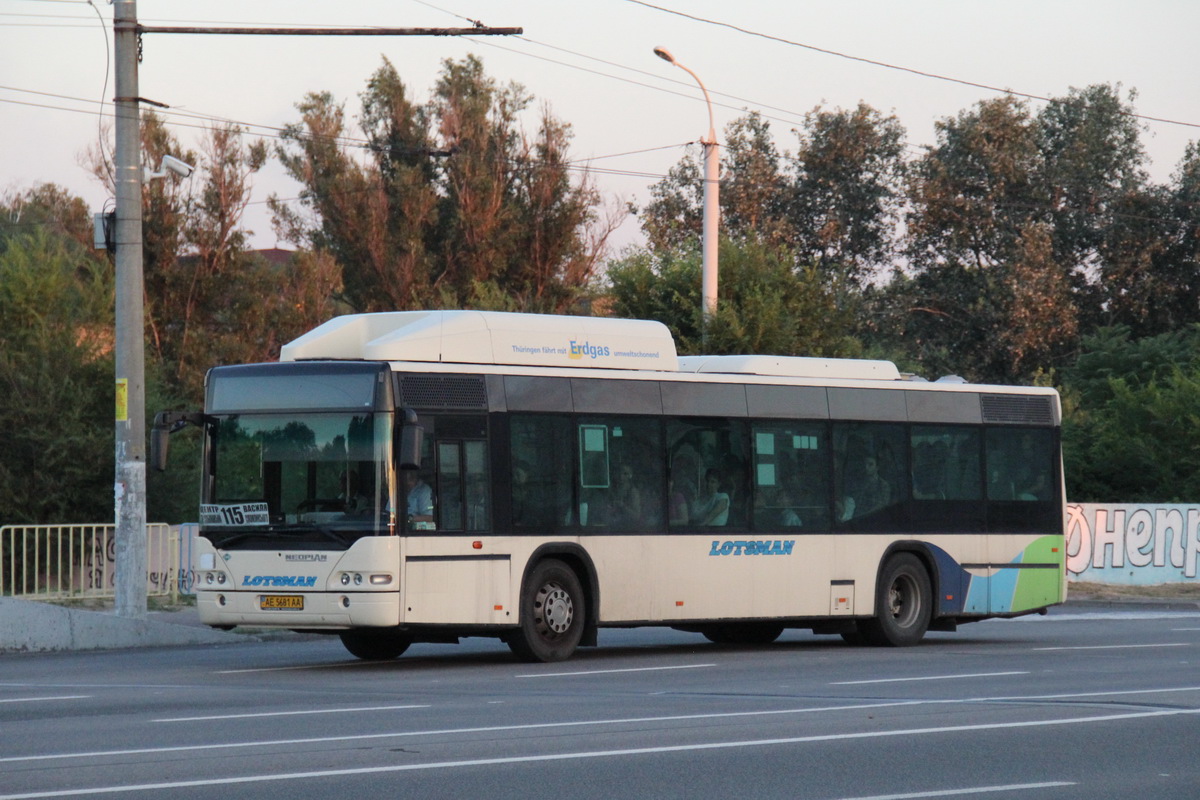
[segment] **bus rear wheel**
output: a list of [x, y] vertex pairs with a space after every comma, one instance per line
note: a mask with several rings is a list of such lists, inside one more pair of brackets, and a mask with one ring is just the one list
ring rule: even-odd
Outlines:
[[340, 639], [347, 650], [356, 657], [363, 660], [374, 661], [393, 660], [403, 654], [412, 642], [412, 636], [393, 628], [367, 628], [343, 631], [339, 633]]
[[919, 559], [910, 553], [901, 553], [890, 558], [885, 564], [878, 581], [876, 600], [876, 617], [860, 621], [859, 630], [867, 643], [877, 646], [909, 646], [917, 644], [927, 631], [932, 615], [932, 590], [928, 573]]
[[573, 654], [581, 639], [585, 621], [585, 602], [582, 587], [576, 573], [561, 561], [550, 559], [537, 563], [522, 590], [519, 628], [507, 637], [508, 646], [519, 659], [529, 662], [552, 662], [565, 660]]

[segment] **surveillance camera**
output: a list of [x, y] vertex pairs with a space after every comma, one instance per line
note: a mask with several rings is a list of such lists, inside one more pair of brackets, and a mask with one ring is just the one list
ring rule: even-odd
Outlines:
[[187, 163], [170, 155], [165, 155], [162, 157], [161, 168], [169, 171], [182, 178], [188, 178], [194, 171], [195, 167]]

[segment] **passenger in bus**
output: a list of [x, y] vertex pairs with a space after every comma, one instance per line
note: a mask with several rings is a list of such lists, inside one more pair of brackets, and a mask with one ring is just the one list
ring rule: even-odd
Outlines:
[[1014, 491], [1016, 500], [1031, 501], [1049, 499], [1049, 475], [1044, 467], [1047, 462], [1045, 455], [1039, 452], [1037, 445], [1030, 434], [1024, 434], [1020, 437], [1018, 467], [1014, 482]]
[[621, 527], [639, 526], [643, 521], [643, 506], [641, 494], [634, 481], [634, 473], [632, 465], [625, 463], [618, 465], [615, 481], [609, 499], [611, 523]]
[[791, 486], [789, 481], [780, 485], [776, 500], [781, 507], [779, 511], [779, 523], [785, 527], [799, 527], [803, 524], [797, 509], [799, 498], [798, 487]]
[[695, 524], [701, 526], [723, 526], [727, 522], [730, 504], [729, 494], [721, 491], [721, 474], [716, 468], [706, 471], [704, 486], [695, 502], [692, 517]]
[[409, 522], [414, 524], [419, 529], [431, 529], [434, 521], [434, 501], [432, 489], [421, 477], [417, 470], [406, 469], [402, 471], [407, 500], [407, 513]]
[[687, 499], [682, 491], [677, 487], [674, 472], [669, 475], [668, 487], [669, 509], [669, 521], [672, 526], [686, 525], [690, 518]]
[[944, 447], [941, 451], [929, 442], [921, 442], [914, 448], [912, 472], [913, 498], [920, 500], [930, 500], [945, 499], [946, 495], [943, 486], [941, 465], [945, 463]]
[[467, 515], [467, 531], [478, 531], [487, 529], [487, 485], [484, 479], [478, 475], [468, 475], [467, 479], [465, 496]]
[[347, 513], [364, 512], [369, 511], [371, 506], [370, 499], [361, 491], [358, 473], [354, 469], [341, 471], [339, 478], [340, 491], [338, 498]]
[[530, 469], [528, 463], [519, 460], [514, 466], [512, 474], [512, 520], [515, 525], [528, 526], [535, 523], [534, 515], [537, 507], [534, 503], [529, 478]]
[[777, 526], [788, 527], [797, 527], [801, 525], [800, 519], [793, 505], [793, 501], [785, 486], [781, 485], [777, 487], [766, 485], [757, 485], [754, 491], [754, 518], [755, 526], [759, 529], [766, 529]]
[[848, 490], [839, 510], [839, 520], [846, 521], [853, 518], [866, 516], [887, 506], [891, 501], [891, 487], [879, 473], [878, 462], [875, 456], [867, 455], [863, 460], [856, 480]]
[[1006, 463], [1005, 454], [1002, 450], [997, 449], [989, 451], [987, 458], [988, 468], [988, 477], [987, 496], [989, 500], [1014, 500], [1016, 495], [1015, 485], [1012, 479], [1012, 472]]

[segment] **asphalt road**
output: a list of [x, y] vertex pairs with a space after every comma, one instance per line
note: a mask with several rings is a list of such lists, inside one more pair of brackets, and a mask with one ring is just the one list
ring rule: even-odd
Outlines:
[[1083, 610], [1068, 607], [1048, 617], [978, 623], [900, 650], [851, 647], [836, 638], [791, 631], [770, 647], [719, 647], [695, 635], [663, 630], [601, 631], [601, 645], [561, 664], [520, 664], [496, 641], [480, 639], [457, 645], [416, 645], [400, 660], [383, 664], [355, 661], [335, 639], [302, 637], [214, 646], [82, 653], [24, 654], [0, 656], [0, 800], [19, 797], [330, 798], [873, 798], [983, 797], [1032, 799], [1200, 798], [1200, 612]]

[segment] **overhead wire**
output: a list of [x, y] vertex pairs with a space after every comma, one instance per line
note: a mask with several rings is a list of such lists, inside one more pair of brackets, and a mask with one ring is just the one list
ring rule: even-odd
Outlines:
[[[729, 23], [682, 12], [640, 0], [626, 0], [631, 3], [704, 23], [727, 28], [743, 33], [826, 54], [935, 79], [943, 80], [992, 91], [1048, 102], [1049, 98], [941, 75], [839, 52], [763, 33]], [[239, 121], [218, 116], [176, 109], [160, 109], [157, 114], [182, 119], [172, 119], [169, 124], [201, 129], [209, 126], [181, 120], [195, 120], [209, 123], [218, 122], [241, 127], [257, 136], [283, 140], [286, 136], [284, 127]], [[695, 99], [694, 94], [681, 92], [502, 45], [470, 36], [463, 37], [474, 43], [667, 93]], [[665, 174], [598, 167], [591, 164], [595, 160], [679, 147], [683, 145], [674, 144], [622, 153], [573, 159], [565, 166], [576, 171], [580, 169], [598, 174], [663, 180]], [[650, 72], [522, 36], [516, 36], [519, 41], [683, 86], [691, 85]], [[803, 114], [721, 92], [713, 94], [798, 117]], [[331, 137], [346, 147], [370, 149], [371, 145], [365, 138], [351, 136]], [[477, 25], [483, 24], [476, 20], [422, 0], [411, 1]], [[1200, 125], [1138, 114], [1127, 114], [1143, 120], [1196, 127]], [[70, 111], [82, 110], [0, 98], [1, 102]], [[1, 86], [5, 89], [85, 102], [95, 102], [67, 96]], [[54, 2], [90, 6], [99, 14], [90, 0], [33, 0], [37, 2]], [[765, 118], [789, 124], [797, 124], [795, 120], [762, 114]], [[904, 143], [909, 149], [924, 153], [929, 147]], [[715, 104], [727, 109], [744, 110], [724, 103]], [[55, 19], [87, 18], [43, 15]], [[90, 112], [105, 116], [103, 99], [100, 112]], [[108, 27], [107, 22], [101, 15], [101, 24]], [[169, 20], [178, 23], [187, 20]]]
[[[953, 77], [841, 52], [804, 43], [746, 28], [730, 23], [703, 17], [653, 4], [642, 0], [625, 0], [626, 2], [711, 25], [727, 28], [744, 34], [849, 60], [938, 80], [1049, 103], [1054, 98]], [[1187, 127], [1200, 128], [1200, 124], [1145, 115], [1134, 112], [1121, 111], [1123, 115], [1143, 120]]]
[[[1048, 103], [1056, 99], [1043, 95], [964, 79], [826, 48], [758, 31], [731, 23], [681, 11], [641, 0], [624, 0], [629, 3], [701, 23], [729, 29], [747, 35], [844, 59], [927, 78]], [[524, 36], [516, 36], [524, 41], [584, 58], [682, 85], [687, 83], [655, 75], [647, 71], [534, 40]], [[1200, 129], [1200, 123], [1172, 119], [1128, 111], [1120, 111], [1124, 115], [1146, 121]], [[476, 25], [482, 25], [480, 21], [423, 0], [409, 0]], [[780, 112], [799, 116], [797, 112], [715, 91], [712, 93]], [[555, 63], [643, 86], [649, 85], [550, 59], [542, 59]], [[55, 19], [83, 19], [87, 18], [61, 15], [44, 15], [0, 13], [0, 16], [34, 16]], [[89, 0], [27, 0], [31, 2], [54, 2], [74, 4], [90, 4]], [[212, 20], [190, 20], [174, 19], [165, 21], [179, 23], [212, 24]], [[277, 21], [259, 23], [241, 20], [238, 25], [278, 25]], [[317, 23], [296, 23], [294, 27], [327, 27]], [[491, 46], [538, 58], [532, 54], [488, 43]], [[481, 40], [467, 37], [476, 43], [485, 44]], [[352, 26], [367, 28], [379, 26]], [[663, 91], [661, 87], [648, 86]]]

